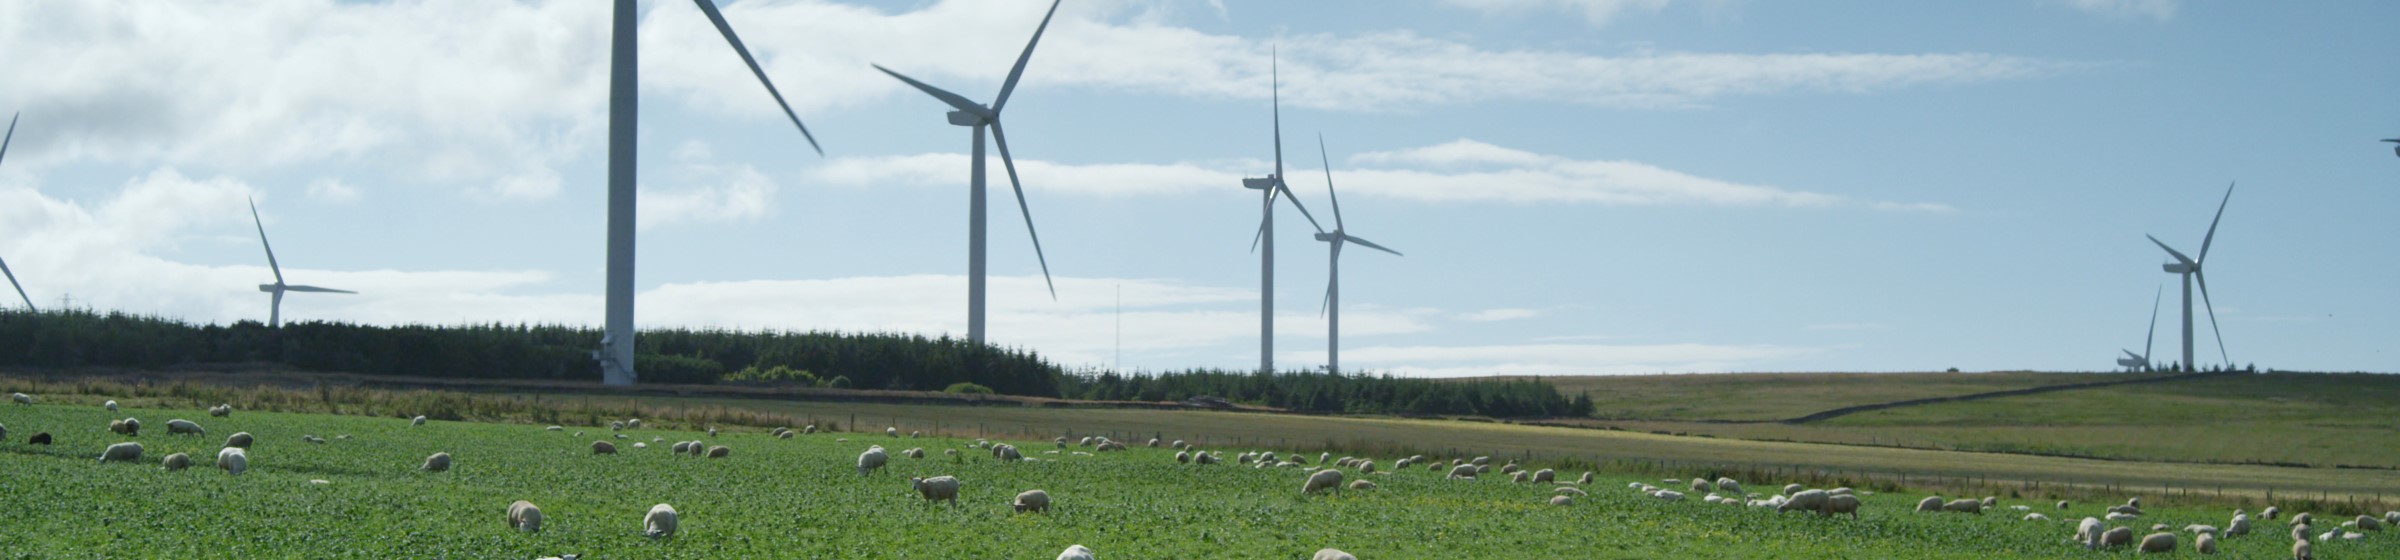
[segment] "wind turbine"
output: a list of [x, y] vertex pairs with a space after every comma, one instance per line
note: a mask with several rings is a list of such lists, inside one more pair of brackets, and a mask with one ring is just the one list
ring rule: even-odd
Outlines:
[[971, 128], [970, 197], [969, 236], [968, 339], [977, 344], [985, 342], [986, 272], [985, 262], [986, 230], [985, 130], [989, 128], [991, 137], [997, 145], [1042, 268], [1046, 284], [1055, 301], [1056, 294], [1038, 238], [1000, 121], [1001, 112], [1018, 82], [1042, 34], [1060, 3], [1055, 0], [1015, 64], [991, 106], [979, 104], [964, 97], [911, 78], [879, 65], [873, 67], [953, 107], [947, 114], [949, 124]]
[[[602, 364], [604, 384], [629, 385], [635, 382], [633, 302], [634, 298], [635, 240], [637, 190], [635, 184], [638, 101], [637, 46], [638, 0], [615, 0], [613, 12], [610, 86], [606, 290], [606, 324], [601, 349], [593, 354]], [[759, 80], [821, 157], [824, 153], [711, 0], [693, 0]]]
[[1274, 281], [1273, 203], [1279, 196], [1300, 210], [1318, 232], [1325, 231], [1291, 192], [1283, 180], [1284, 175], [1280, 136], [1279, 83], [1279, 69], [1271, 58], [1271, 99], [1273, 114], [1275, 161], [1275, 172], [1264, 178], [1243, 178], [1242, 183], [1245, 188], [1262, 191], [1262, 221], [1254, 239], [1253, 250], [1261, 255], [1262, 286], [1261, 299], [1261, 373], [1273, 373], [1274, 307]]
[[260, 291], [272, 294], [271, 313], [268, 325], [272, 330], [280, 327], [280, 305], [286, 292], [303, 292], [354, 294], [358, 292], [303, 285], [287, 285], [263, 229], [263, 221], [259, 220], [254, 199], [250, 201], [250, 208], [257, 226], [265, 252], [276, 280], [274, 284], [262, 284], [257, 287]]
[[2146, 336], [2145, 351], [2139, 354], [2133, 353], [2129, 350], [2123, 350], [2127, 357], [2117, 359], [2117, 364], [2129, 368], [2129, 371], [2149, 371], [2152, 367], [2150, 359], [2155, 337], [2155, 323], [2158, 312], [2160, 299], [2163, 294], [2163, 284], [2154, 294], [2154, 305], [2149, 332]]
[[2212, 329], [2220, 347], [2221, 357], [2230, 368], [2231, 362], [2225, 352], [2220, 331], [2216, 331], [2217, 325], [2213, 312], [2213, 303], [2210, 299], [2207, 291], [2203, 266], [2210, 247], [2213, 243], [2213, 237], [2233, 189], [2233, 184], [2229, 184], [2228, 190], [2220, 204], [2220, 208], [2212, 222], [2197, 258], [2189, 257], [2160, 241], [2154, 236], [2146, 236], [2173, 257], [2174, 261], [2161, 266], [2166, 273], [2180, 274], [2183, 284], [2182, 307], [2183, 311], [2182, 334], [2183, 349], [2182, 364], [2185, 371], [2195, 371], [2193, 337], [2193, 316], [2191, 306], [2192, 285], [2197, 279], [2204, 303], [2207, 307]]
[[[7, 265], [4, 260], [0, 260], [0, 275], [5, 275], [27, 306], [28, 311], [39, 312]], [[13, 132], [20, 114], [12, 114], [11, 122], [4, 137], [0, 137], [0, 159], [4, 159], [8, 145], [13, 139]]]
[[1401, 253], [1347, 233], [1341, 214], [1330, 171], [1330, 164], [1321, 134], [1320, 145], [1321, 158], [1324, 162], [1328, 190], [1337, 224], [1333, 231], [1317, 233], [1315, 239], [1329, 243], [1329, 280], [1322, 311], [1328, 317], [1328, 373], [1338, 373], [1339, 325], [1339, 260], [1343, 247], [1350, 242], [1403, 257]]

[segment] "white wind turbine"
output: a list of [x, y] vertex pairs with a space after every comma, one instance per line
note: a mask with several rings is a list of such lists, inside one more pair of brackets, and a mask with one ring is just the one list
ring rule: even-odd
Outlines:
[[2150, 360], [2155, 338], [2155, 324], [2158, 312], [2160, 299], [2163, 294], [2163, 284], [2154, 294], [2154, 306], [2149, 329], [2146, 339], [2144, 352], [2136, 354], [2128, 350], [2123, 350], [2127, 357], [2116, 359], [2117, 364], [2126, 368], [2130, 371], [2149, 371], [2153, 366]]
[[1279, 198], [1287, 200], [1305, 216], [1320, 234], [1324, 231], [1321, 226], [1290, 191], [1283, 179], [1284, 175], [1280, 136], [1279, 85], [1279, 69], [1271, 58], [1271, 95], [1275, 157], [1275, 172], [1264, 178], [1243, 178], [1242, 183], [1245, 188], [1262, 191], [1262, 217], [1259, 228], [1254, 238], [1253, 251], [1261, 254], [1261, 372], [1273, 374], [1274, 306], [1274, 284], [1273, 202]]
[[2231, 365], [2229, 357], [2225, 352], [2222, 337], [2213, 314], [2213, 302], [2209, 299], [2203, 267], [2216, 230], [2234, 187], [2231, 183], [2204, 239], [2203, 245], [2197, 258], [2189, 257], [2167, 245], [2153, 236], [2146, 236], [2173, 257], [2174, 261], [2162, 265], [2165, 272], [2180, 275], [2183, 282], [2182, 313], [2182, 366], [2185, 372], [2195, 371], [2193, 337], [2194, 325], [2191, 301], [2193, 282], [2197, 280], [2204, 303], [2207, 307], [2212, 329], [2219, 344], [2221, 357], [2230, 369]]
[[[605, 329], [601, 349], [593, 353], [601, 363], [604, 383], [612, 385], [634, 384], [634, 301], [635, 243], [637, 189], [635, 183], [638, 104], [638, 0], [615, 0], [613, 8], [609, 115], [608, 194]], [[759, 80], [821, 157], [824, 153], [711, 0], [693, 0]]]
[[1333, 231], [1317, 233], [1315, 239], [1329, 243], [1329, 280], [1322, 310], [1328, 320], [1328, 373], [1338, 373], [1339, 325], [1339, 260], [1343, 247], [1349, 242], [1404, 257], [1401, 253], [1347, 233], [1330, 172], [1329, 158], [1320, 134], [1320, 154], [1324, 164], [1329, 195], [1337, 225]]
[[[0, 260], [0, 275], [5, 275], [25, 303], [28, 311], [38, 311], [28, 295], [6, 264], [4, 260]], [[9, 144], [13, 139], [13, 132], [20, 114], [12, 114], [12, 118], [5, 137], [0, 137], [0, 159], [4, 159]]]
[[906, 76], [879, 65], [873, 67], [945, 103], [954, 109], [947, 114], [949, 124], [971, 128], [968, 302], [968, 339], [979, 344], [985, 342], [986, 274], [986, 211], [985, 132], [988, 127], [992, 139], [997, 145], [1052, 297], [1056, 298], [1055, 289], [1013, 161], [1000, 120], [1001, 113], [1020, 79], [1039, 40], [1059, 5], [1059, 1], [1055, 0], [1013, 67], [993, 103], [987, 106]]
[[274, 254], [263, 229], [263, 221], [259, 220], [254, 199], [250, 203], [250, 208], [257, 226], [265, 252], [276, 280], [274, 284], [262, 284], [258, 286], [259, 291], [272, 294], [270, 320], [268, 325], [271, 329], [280, 328], [280, 305], [286, 292], [304, 292], [354, 294], [358, 292], [344, 290], [302, 285], [290, 285], [286, 283]]

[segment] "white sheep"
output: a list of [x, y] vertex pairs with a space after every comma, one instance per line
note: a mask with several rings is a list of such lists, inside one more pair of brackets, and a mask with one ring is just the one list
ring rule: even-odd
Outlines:
[[1781, 494], [1788, 497], [1806, 489], [1806, 487], [1800, 484], [1795, 483], [1784, 486]]
[[34, 398], [23, 393], [12, 393], [11, 397], [14, 402], [20, 405], [32, 405], [34, 402]]
[[[610, 455], [617, 454], [618, 450], [613, 443], [606, 441], [594, 441], [591, 446], [592, 453], [596, 455]], [[675, 450], [679, 453], [684, 450], [679, 447]]]
[[1147, 442], [1146, 447], [1152, 448], [1156, 448], [1160, 446], [1160, 439], [1153, 437], [1155, 438], [1150, 438]]
[[1788, 499], [1777, 509], [1778, 513], [1782, 513], [1794, 511], [1820, 511], [1824, 509], [1831, 495], [1823, 490], [1805, 490], [1790, 495]]
[[1825, 504], [1819, 511], [1822, 516], [1829, 516], [1843, 514], [1849, 514], [1855, 519], [1859, 518], [1858, 511], [1862, 503], [1858, 497], [1848, 494], [1829, 494]]
[[162, 464], [164, 469], [170, 471], [178, 471], [186, 469], [190, 466], [190, 458], [188, 454], [184, 453], [174, 453], [165, 457]]
[[1574, 498], [1566, 495], [1556, 495], [1549, 499], [1549, 504], [1556, 506], [1568, 506], [1574, 504]]
[[446, 452], [437, 452], [426, 459], [420, 469], [432, 472], [439, 472], [448, 470], [452, 462], [452, 458], [450, 454]]
[[109, 445], [99, 458], [99, 462], [133, 462], [138, 461], [143, 451], [143, 447], [139, 443], [133, 442], [125, 442]]
[[2115, 521], [2126, 521], [2138, 519], [2139, 515], [2128, 514], [2120, 512], [2111, 512], [2105, 515], [2106, 520]]
[[1511, 473], [1511, 477], [1512, 483], [1524, 483], [1528, 481], [1529, 477], [1528, 473], [1522, 470]]
[[2218, 528], [2212, 525], [2198, 524], [2190, 524], [2183, 527], [2183, 531], [2198, 534], [2214, 534], [2220, 532]]
[[1337, 549], [1329, 548], [1324, 548], [1316, 552], [1311, 558], [1311, 560], [1358, 560], [1355, 556], [1351, 554]]
[[888, 462], [888, 456], [882, 447], [876, 446], [869, 449], [859, 455], [856, 462], [857, 469], [862, 476], [867, 475], [883, 467]]
[[1592, 483], [1594, 479], [1594, 474], [1590, 471], [1586, 471], [1578, 480], [1577, 484], [1587, 485]]
[[2314, 560], [2313, 553], [2313, 547], [2309, 541], [2305, 539], [2296, 540], [2292, 548], [2292, 556], [2293, 560]]
[[2172, 552], [2178, 544], [2178, 537], [2172, 533], [2161, 532], [2148, 535], [2140, 540], [2139, 551], [2143, 553], [2159, 553]]
[[1469, 464], [1480, 466], [1487, 466], [1491, 459], [1487, 456], [1478, 456], [1468, 461]]
[[1326, 490], [1338, 490], [1344, 479], [1341, 471], [1330, 469], [1313, 473], [1307, 478], [1303, 488], [1303, 493], [1314, 493]]
[[1688, 486], [1695, 493], [1706, 493], [1714, 491], [1714, 485], [1709, 479], [1703, 478], [1693, 478]]
[[2085, 545], [2087, 550], [2099, 548], [2100, 538], [2105, 529], [2105, 525], [2099, 518], [2086, 517], [2081, 520], [2075, 533], [2075, 540]]
[[[1716, 480], [1715, 484], [1718, 490], [1733, 495], [1740, 495], [1744, 493], [1741, 486], [1737, 481], [1725, 477], [1721, 477]], [[1587, 480], [1590, 475], [1587, 473]]]
[[1179, 463], [1189, 463], [1191, 460], [1191, 456], [1189, 452], [1180, 451], [1175, 454], [1175, 460]]
[[412, 417], [411, 422], [412, 427], [425, 425], [426, 417], [421, 415]]
[[[1532, 482], [1537, 483], [1555, 483], [1555, 472], [1551, 469], [1546, 468], [1534, 472], [1532, 476]], [[1372, 472], [1371, 469], [1366, 472]]]
[[507, 510], [507, 522], [510, 527], [525, 532], [539, 532], [543, 519], [543, 515], [539, 508], [528, 501], [520, 500], [512, 503]]
[[722, 445], [710, 446], [706, 451], [706, 457], [713, 459], [729, 458], [730, 454], [730, 447]]
[[662, 503], [652, 507], [643, 518], [644, 535], [653, 538], [660, 538], [671, 537], [676, 532], [678, 521], [678, 515], [675, 509], [668, 504]]
[[1448, 478], [1453, 479], [1476, 479], [1479, 471], [1476, 465], [1468, 464], [1462, 464], [1452, 468], [1448, 474]]
[[1680, 501], [1686, 496], [1683, 493], [1670, 490], [1660, 489], [1651, 494], [1654, 497], [1666, 501]]
[[1096, 560], [1096, 555], [1093, 550], [1078, 544], [1069, 547], [1057, 556], [1055, 560]]
[[1941, 511], [1945, 502], [1941, 496], [1930, 496], [1921, 500], [1918, 504], [1915, 511], [1922, 513], [1937, 512]]
[[1170, 445], [1171, 448], [1186, 450], [1190, 447], [1184, 440], [1174, 440]]
[[896, 427], [888, 427], [886, 432], [887, 436], [896, 438], [900, 436]]
[[228, 417], [232, 409], [229, 404], [221, 404], [209, 409], [209, 414], [214, 417]]
[[924, 450], [921, 448], [911, 448], [901, 452], [902, 455], [912, 458], [920, 459], [924, 458], [925, 454]]
[[2049, 521], [2050, 519], [2047, 515], [2037, 512], [2028, 513], [2022, 518], [2027, 521]]
[[241, 448], [226, 447], [220, 450], [217, 459], [217, 467], [226, 471], [231, 475], [239, 475], [246, 471], [247, 465], [246, 451]]
[[2194, 549], [2201, 554], [2215, 554], [2217, 551], [2216, 540], [2213, 534], [2200, 534], [2195, 539]]
[[2133, 541], [2133, 533], [2130, 528], [2122, 527], [2117, 527], [2101, 533], [2099, 546], [2103, 548], [2117, 548], [2130, 545]]
[[1032, 512], [1046, 512], [1050, 504], [1050, 498], [1046, 491], [1039, 489], [1035, 489], [1019, 493], [1011, 504], [1017, 513]]
[[2262, 519], [2271, 520], [2277, 519], [2280, 513], [2280, 508], [2273, 506], [2269, 506], [2262, 511], [2261, 516]]
[[552, 425], [545, 428], [546, 431], [560, 432], [564, 431], [564, 427], [559, 425]]
[[1394, 470], [1404, 470], [1411, 466], [1414, 462], [1412, 458], [1404, 458], [1397, 460], [1394, 464]]
[[1202, 451], [1196, 454], [1192, 461], [1196, 464], [1205, 465], [1217, 464], [1222, 461], [1215, 452]]
[[923, 478], [913, 477], [909, 480], [913, 489], [922, 495], [927, 502], [942, 501], [947, 500], [955, 507], [958, 492], [962, 484], [957, 478], [945, 475], [931, 478]]
[[643, 442], [636, 442], [631, 445], [635, 449], [647, 449], [648, 445]]
[[2356, 529], [2364, 531], [2379, 531], [2383, 530], [2383, 524], [2378, 518], [2366, 515], [2359, 515], [2354, 522]]
[[629, 419], [625, 422], [628, 429], [640, 429], [642, 424], [640, 419], [637, 418], [633, 419]]
[[1983, 506], [1983, 502], [1978, 500], [1970, 499], [1959, 499], [1945, 503], [1942, 507], [1943, 511], [1980, 514]]
[[2307, 512], [2303, 512], [2293, 516], [2291, 523], [2295, 525], [2313, 525], [2313, 515]]
[[181, 419], [171, 419], [167, 424], [170, 435], [179, 434], [205, 435], [205, 430], [197, 424], [187, 420]]
[[2239, 535], [2245, 535], [2251, 532], [2251, 523], [2248, 516], [2238, 509], [2225, 529], [2224, 534], [2229, 537]]
[[249, 432], [238, 432], [229, 436], [224, 447], [249, 448], [254, 444], [255, 438]]
[[117, 412], [119, 408], [117, 401], [109, 400], [104, 403], [104, 409], [110, 412]]
[[1369, 480], [1361, 479], [1350, 482], [1349, 487], [1353, 490], [1372, 490], [1378, 488], [1377, 484]]

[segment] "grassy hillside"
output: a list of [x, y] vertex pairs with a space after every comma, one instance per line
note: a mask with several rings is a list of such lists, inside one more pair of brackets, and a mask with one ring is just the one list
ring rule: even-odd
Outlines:
[[1869, 373], [1698, 374], [1632, 376], [1586, 376], [1542, 377], [1569, 395], [1589, 393], [1594, 402], [1597, 417], [1610, 419], [1767, 421], [1785, 419], [1841, 407], [2062, 384], [2129, 379], [2153, 374], [1997, 372], [1993, 373]]
[[[1020, 439], [1038, 461], [1002, 464], [971, 448], [954, 460], [941, 454], [969, 442], [826, 433], [780, 441], [748, 429], [713, 438], [687, 431], [633, 430], [621, 456], [591, 456], [587, 447], [608, 429], [583, 425], [552, 433], [534, 425], [436, 422], [417, 428], [400, 419], [243, 411], [219, 420], [194, 409], [129, 409], [113, 415], [92, 405], [52, 404], [0, 407], [9, 435], [0, 451], [0, 519], [11, 519], [0, 549], [28, 557], [123, 555], [158, 557], [529, 557], [576, 553], [587, 557], [1046, 558], [1077, 542], [1113, 558], [1298, 558], [1329, 545], [1369, 558], [2069, 558], [2090, 554], [2065, 542], [2069, 523], [2021, 521], [2010, 511], [1981, 516], [1910, 514], [1915, 495], [1870, 495], [1861, 519], [1774, 514], [1749, 508], [1656, 500], [1625, 489], [1630, 476], [1606, 475], [1574, 506], [1550, 506], [1551, 486], [1447, 480], [1425, 469], [1366, 476], [1382, 488], [1333, 496], [1301, 496], [1302, 470], [1177, 465], [1162, 448], [1079, 456]], [[138, 464], [98, 464], [98, 449], [121, 438], [101, 428], [114, 416], [201, 419], [208, 437], [170, 436], [156, 428], [134, 439], [149, 449]], [[254, 433], [253, 472], [236, 477], [206, 468], [167, 473], [156, 462], [171, 451], [212, 457], [223, 435], [238, 430]], [[2152, 495], [2143, 524], [2221, 523], [2230, 512]], [[907, 491], [906, 477], [942, 474], [966, 481], [957, 506], [925, 504]], [[896, 457], [887, 472], [862, 478], [852, 470], [853, 457], [868, 444], [929, 449], [927, 459]], [[731, 458], [710, 460], [629, 447], [652, 439], [702, 439], [734, 448]], [[659, 541], [638, 536], [642, 511], [662, 501], [684, 512], [679, 536]], [[2367, 542], [2333, 543], [2318, 551], [2328, 557], [2400, 556], [2400, 538], [2381, 533]], [[518, 533], [503, 527], [504, 507], [516, 499], [533, 500], [549, 517], [541, 534]], [[2270, 522], [2260, 536], [2224, 542], [2233, 557], [2270, 557], [2289, 545]], [[1013, 493], [1034, 487], [1049, 490], [1056, 506], [1049, 514], [1014, 515], [1006, 504]], [[1489, 436], [1578, 438], [1564, 430], [1469, 424]], [[455, 468], [439, 474], [416, 470], [423, 457], [438, 450], [456, 455]], [[1396, 422], [1387, 427], [1430, 439], [1444, 423]], [[1117, 425], [1120, 418], [1036, 410], [1096, 427]], [[21, 437], [36, 430], [58, 434], [56, 446], [30, 446]], [[2060, 512], [2032, 499], [2060, 519], [2098, 514], [2097, 504]], [[1374, 425], [1345, 420], [1298, 418], [1339, 430]], [[321, 445], [300, 443], [302, 434], [352, 437]], [[1203, 414], [1204, 423], [1279, 416]]]

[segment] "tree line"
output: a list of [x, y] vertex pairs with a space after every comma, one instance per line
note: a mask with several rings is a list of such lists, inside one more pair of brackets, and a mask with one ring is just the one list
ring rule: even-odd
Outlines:
[[1441, 380], [1373, 375], [1350, 375], [1316, 372], [1266, 372], [1195, 369], [1151, 374], [1123, 375], [1113, 372], [1082, 372], [1065, 375], [1059, 387], [1065, 398], [1099, 400], [1182, 401], [1196, 397], [1218, 397], [1232, 402], [1322, 413], [1424, 415], [1470, 415], [1503, 418], [1589, 416], [1595, 407], [1588, 396], [1565, 397], [1550, 382], [1528, 379], [1502, 380]]

